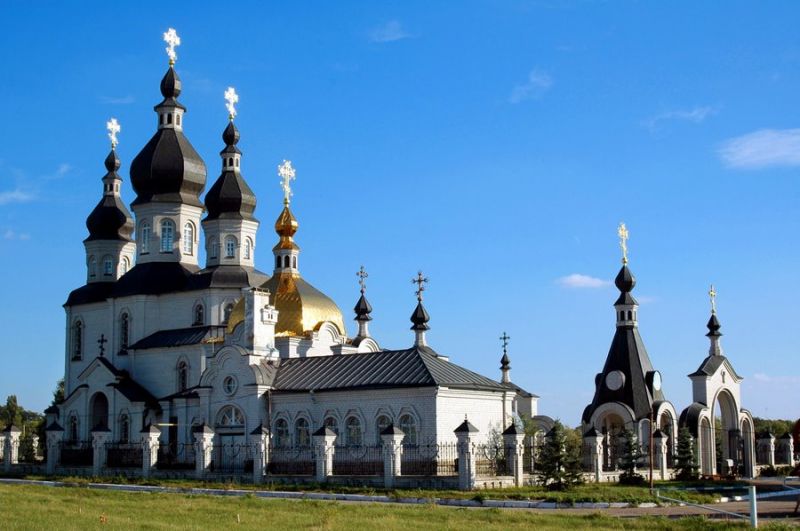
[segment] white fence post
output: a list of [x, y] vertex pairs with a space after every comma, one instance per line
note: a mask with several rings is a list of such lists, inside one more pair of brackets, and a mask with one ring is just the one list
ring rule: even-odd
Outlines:
[[464, 422], [454, 430], [458, 441], [458, 452], [459, 490], [474, 490], [476, 483], [475, 454], [473, 450], [473, 446], [479, 430], [465, 418]]
[[60, 446], [63, 439], [64, 431], [62, 427], [56, 422], [54, 422], [45, 428], [47, 452], [46, 467], [46, 473], [49, 475], [53, 475], [60, 459]]
[[214, 430], [204, 423], [197, 427], [194, 433], [196, 448], [195, 456], [196, 458], [196, 468], [195, 472], [198, 479], [204, 478], [206, 473], [210, 467], [212, 457]]
[[253, 484], [261, 484], [266, 473], [267, 457], [267, 442], [268, 430], [261, 424], [250, 433], [250, 439], [253, 449]]
[[93, 457], [93, 476], [100, 476], [106, 466], [107, 454], [106, 444], [110, 438], [111, 432], [107, 427], [101, 426], [94, 429], [91, 433], [92, 437]]
[[383, 445], [384, 475], [384, 484], [385, 488], [393, 488], [395, 483], [395, 478], [401, 475], [402, 452], [403, 450], [402, 443], [405, 433], [394, 425], [390, 425], [382, 431], [380, 435]]
[[337, 436], [335, 432], [326, 426], [324, 426], [313, 433], [312, 437], [313, 441], [316, 464], [316, 471], [315, 476], [317, 481], [321, 483], [327, 482], [328, 478], [333, 472], [334, 443]]
[[749, 493], [750, 519], [751, 527], [758, 528], [757, 500], [756, 495], [756, 486], [752, 485], [748, 487]]
[[142, 473], [143, 477], [149, 477], [151, 473], [157, 466], [158, 452], [160, 444], [159, 439], [161, 433], [159, 428], [151, 424], [143, 429], [140, 433], [141, 437], [140, 439], [142, 446]]

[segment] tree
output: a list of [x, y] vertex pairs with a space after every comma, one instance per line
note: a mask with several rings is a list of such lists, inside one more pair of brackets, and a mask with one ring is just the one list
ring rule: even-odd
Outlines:
[[557, 420], [552, 429], [547, 434], [543, 445], [539, 448], [535, 473], [540, 484], [552, 490], [566, 490], [582, 482], [582, 475], [580, 454], [581, 450], [581, 439], [577, 438], [572, 430], [568, 430]]
[[15, 425], [19, 427], [22, 422], [22, 410], [18, 404], [16, 395], [9, 395], [7, 398], [4, 410], [4, 415], [3, 419], [7, 425]]
[[637, 438], [633, 431], [629, 429], [625, 429], [622, 433], [623, 439], [622, 451], [619, 461], [619, 466], [623, 471], [619, 478], [620, 483], [627, 484], [643, 484], [645, 477], [635, 471], [637, 464], [643, 455], [639, 447]]
[[59, 405], [64, 402], [65, 396], [65, 385], [63, 377], [62, 379], [58, 380], [56, 388], [53, 392], [53, 398], [51, 402], [51, 406]]
[[698, 478], [698, 467], [696, 457], [694, 451], [692, 437], [687, 427], [684, 427], [679, 430], [678, 436], [676, 461], [675, 465], [676, 473], [676, 478], [680, 480], [694, 480]]

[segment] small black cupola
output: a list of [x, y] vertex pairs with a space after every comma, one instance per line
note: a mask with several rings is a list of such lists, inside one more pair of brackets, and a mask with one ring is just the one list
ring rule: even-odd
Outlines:
[[368, 322], [372, 320], [371, 314], [372, 308], [365, 296], [366, 286], [366, 279], [368, 275], [363, 265], [362, 265], [356, 274], [359, 278], [360, 292], [360, 296], [354, 308], [355, 315], [355, 321], [357, 321], [359, 329], [356, 337], [361, 338], [369, 337], [368, 326]]
[[103, 185], [103, 197], [87, 218], [86, 225], [90, 236], [84, 241], [105, 240], [112, 240], [131, 241], [134, 225], [132, 216], [122, 201], [120, 195], [120, 188], [122, 180], [116, 171], [120, 168], [120, 161], [113, 146], [105, 161], [105, 165], [107, 172], [102, 179]]
[[231, 118], [221, 137], [225, 143], [225, 147], [220, 153], [222, 160], [222, 173], [209, 190], [205, 198], [205, 203], [208, 214], [205, 220], [222, 219], [237, 219], [254, 220], [253, 214], [256, 207], [256, 196], [240, 173], [241, 152], [237, 146], [240, 136], [239, 131]]
[[416, 277], [412, 278], [412, 283], [417, 284], [416, 294], [418, 302], [416, 307], [410, 318], [412, 325], [411, 330], [415, 331], [415, 346], [427, 346], [425, 332], [430, 329], [428, 324], [430, 317], [422, 303], [423, 297], [422, 295], [425, 290], [425, 285], [429, 280], [419, 271]]

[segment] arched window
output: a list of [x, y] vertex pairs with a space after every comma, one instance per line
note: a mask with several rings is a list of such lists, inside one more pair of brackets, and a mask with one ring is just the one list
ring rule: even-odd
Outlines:
[[73, 442], [78, 441], [79, 436], [78, 431], [78, 419], [76, 415], [71, 415], [69, 419], [68, 424], [67, 436], [69, 441]]
[[193, 325], [200, 325], [204, 324], [204, 309], [203, 305], [198, 303], [195, 307], [194, 310]]
[[[339, 434], [338, 427], [338, 423], [335, 417], [327, 417], [324, 421], [324, 426], [329, 429], [331, 430], [338, 435]], [[339, 442], [338, 439], [337, 437], [337, 442]]]
[[120, 349], [123, 350], [127, 349], [129, 342], [129, 333], [130, 327], [129, 316], [127, 312], [123, 312], [120, 318]]
[[185, 361], [181, 360], [178, 364], [177, 369], [177, 381], [178, 391], [185, 391], [188, 387], [188, 365]]
[[184, 254], [191, 255], [193, 254], [194, 244], [194, 227], [191, 223], [187, 222], [184, 226], [183, 233], [183, 250]]
[[225, 240], [225, 258], [234, 258], [236, 253], [237, 241], [235, 237], [231, 236], [227, 236]]
[[130, 438], [130, 424], [129, 420], [128, 415], [124, 413], [120, 415], [119, 424], [119, 442], [128, 443]]
[[216, 238], [211, 238], [209, 241], [208, 245], [208, 249], [209, 257], [215, 260], [218, 256], [218, 243]]
[[114, 271], [114, 264], [113, 260], [111, 256], [105, 256], [103, 260], [103, 272], [105, 276], [109, 276], [113, 275]]
[[310, 437], [309, 422], [304, 418], [298, 418], [295, 424], [295, 446], [300, 447], [306, 447], [310, 446], [311, 441]]
[[292, 267], [296, 269], [297, 267], [297, 256], [293, 256], [292, 259]]
[[161, 221], [161, 247], [160, 249], [162, 253], [172, 252], [173, 248], [174, 238], [174, 224], [170, 219], [166, 219]]
[[123, 275], [127, 273], [130, 269], [130, 261], [127, 257], [123, 257], [122, 259], [121, 266], [121, 274]]
[[251, 256], [252, 242], [249, 237], [245, 239], [244, 252], [244, 259], [248, 259], [247, 260], [251, 259]]
[[139, 236], [139, 254], [145, 254], [149, 253], [150, 244], [151, 228], [149, 223], [146, 221], [140, 225]]
[[93, 279], [96, 275], [97, 271], [97, 262], [95, 257], [91, 256], [89, 259], [89, 277]]
[[406, 434], [403, 440], [403, 444], [412, 445], [417, 445], [417, 427], [414, 418], [408, 414], [403, 414], [399, 420], [399, 428]]
[[172, 124], [172, 114], [167, 114], [167, 125]]
[[632, 311], [629, 310], [627, 313], [628, 320], [632, 320]]
[[284, 257], [284, 266], [285, 268], [289, 268], [290, 266], [290, 258], [288, 255]]
[[279, 256], [274, 257], [276, 258], [275, 268], [278, 269], [281, 267], [281, 257]]
[[82, 358], [83, 329], [83, 325], [80, 320], [76, 321], [73, 327], [73, 351], [72, 360], [81, 360]]
[[356, 416], [347, 417], [346, 424], [346, 444], [353, 446], [357, 446], [363, 444], [363, 434], [360, 420]]
[[180, 126], [181, 124], [181, 116], [182, 115], [178, 114], [176, 116], [176, 125]]
[[384, 415], [380, 415], [376, 420], [376, 441], [378, 444], [382, 444], [381, 433], [392, 423], [388, 416]]
[[217, 426], [230, 428], [233, 427], [243, 427], [245, 423], [243, 414], [237, 407], [230, 405], [222, 408], [217, 416]]
[[275, 427], [274, 431], [275, 435], [275, 445], [280, 448], [288, 448], [291, 444], [291, 439], [289, 430], [288, 423], [285, 419], [278, 419], [275, 423]]
[[229, 320], [231, 314], [233, 310], [233, 305], [232, 303], [228, 303], [224, 308], [223, 317], [223, 324], [227, 324]]

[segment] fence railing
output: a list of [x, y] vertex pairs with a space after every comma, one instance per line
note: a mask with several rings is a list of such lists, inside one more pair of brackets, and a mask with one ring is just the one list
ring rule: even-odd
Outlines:
[[529, 441], [524, 443], [522, 459], [523, 463], [523, 473], [530, 474], [534, 472], [535, 468], [536, 446], [531, 442]]
[[426, 476], [449, 476], [458, 474], [458, 448], [457, 443], [431, 443], [433, 444], [410, 445], [404, 446], [401, 461], [401, 475]]
[[379, 445], [368, 445], [350, 446], [346, 446], [336, 447], [334, 452], [332, 474], [335, 475], [383, 475], [384, 469], [383, 447]]
[[475, 469], [476, 475], [480, 477], [510, 475], [507, 456], [510, 452], [501, 444], [494, 444], [488, 443], [486, 444], [479, 444], [473, 445], [473, 451], [475, 455]]
[[105, 448], [107, 453], [106, 460], [106, 466], [110, 468], [138, 468], [142, 467], [143, 461], [143, 449], [141, 444], [116, 442], [110, 442], [105, 444]]
[[315, 471], [315, 456], [312, 448], [308, 447], [294, 448], [270, 447], [269, 454], [268, 473], [278, 475], [314, 475]]
[[92, 443], [88, 441], [64, 441], [60, 443], [60, 464], [63, 466], [92, 466], [93, 462], [93, 450]]
[[170, 443], [165, 445], [161, 445], [158, 450], [157, 468], [164, 470], [191, 470], [195, 468], [196, 464], [196, 458], [195, 445], [192, 443]]
[[210, 469], [212, 472], [235, 473], [252, 472], [253, 468], [253, 456], [254, 454], [252, 445], [245, 443], [227, 443], [223, 444], [216, 444], [212, 446]]

